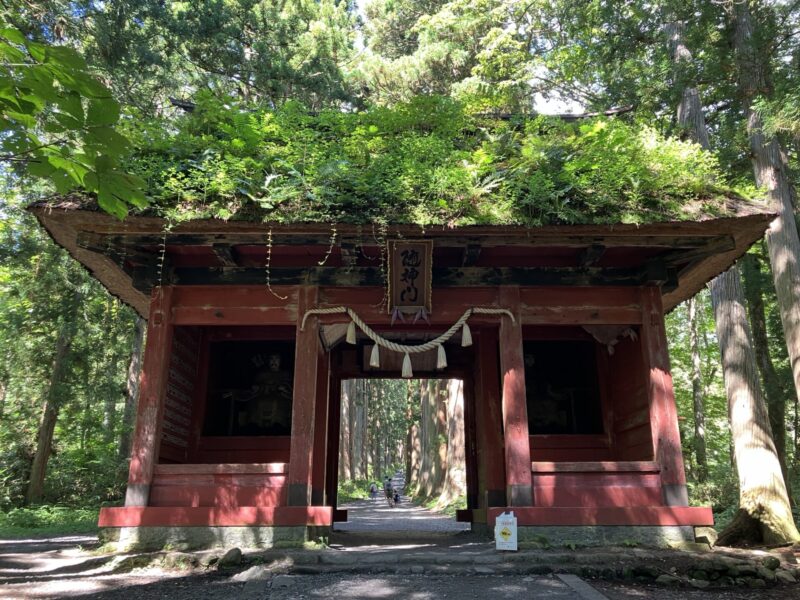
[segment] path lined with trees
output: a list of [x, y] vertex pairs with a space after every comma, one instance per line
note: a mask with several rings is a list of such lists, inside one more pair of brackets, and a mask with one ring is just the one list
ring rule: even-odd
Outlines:
[[384, 477], [391, 477], [398, 471], [403, 471], [405, 479], [405, 493], [413, 496], [416, 501], [430, 503], [440, 508], [465, 505], [466, 481], [466, 468], [464, 450], [464, 401], [463, 382], [459, 380], [434, 379], [424, 380], [355, 379], [343, 381], [339, 450], [339, 485], [353, 482], [357, 494], [360, 489], [365, 495], [370, 482], [376, 482], [381, 496]]

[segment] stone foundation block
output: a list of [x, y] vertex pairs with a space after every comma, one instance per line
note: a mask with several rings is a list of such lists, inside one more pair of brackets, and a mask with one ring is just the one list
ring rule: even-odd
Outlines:
[[694, 542], [694, 528], [690, 526], [519, 526], [518, 531], [518, 540], [520, 544], [526, 544], [558, 546], [597, 546], [630, 545], [653, 547], [673, 547]]
[[100, 536], [109, 539], [117, 538], [118, 550], [154, 551], [165, 549], [190, 550], [231, 547], [250, 549], [260, 549], [280, 547], [300, 547], [309, 539], [306, 526], [215, 526], [169, 527], [142, 526], [138, 527], [104, 528]]

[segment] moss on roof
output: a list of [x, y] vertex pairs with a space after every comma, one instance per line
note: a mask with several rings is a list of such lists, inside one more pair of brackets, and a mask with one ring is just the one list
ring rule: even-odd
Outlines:
[[356, 113], [324, 112], [313, 115], [293, 103], [276, 110], [246, 111], [209, 98], [201, 99], [194, 111], [168, 124], [142, 124], [130, 130], [137, 151], [128, 166], [147, 180], [155, 212], [179, 219], [212, 217], [283, 223], [402, 223], [462, 225], [529, 225], [635, 223], [694, 220], [739, 214], [753, 207], [750, 201], [726, 187], [714, 157], [693, 144], [664, 137], [653, 129], [612, 118], [594, 118], [571, 123], [545, 118], [496, 120], [467, 114], [459, 105], [441, 97], [421, 97], [408, 104]]

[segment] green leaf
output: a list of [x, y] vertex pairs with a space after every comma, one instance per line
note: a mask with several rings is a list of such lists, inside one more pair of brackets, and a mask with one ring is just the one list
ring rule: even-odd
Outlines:
[[50, 177], [56, 170], [54, 166], [50, 162], [45, 159], [40, 159], [29, 162], [27, 166], [28, 174], [39, 177]]
[[57, 122], [67, 129], [72, 130], [79, 130], [83, 128], [83, 122], [78, 120], [71, 116], [65, 113], [56, 113], [52, 116]]
[[35, 65], [25, 69], [21, 82], [21, 87], [29, 88], [33, 92], [40, 96], [44, 100], [48, 102], [57, 102], [60, 97], [58, 92], [53, 85], [53, 76], [49, 68], [39, 65]]
[[103, 98], [101, 99], [94, 99], [90, 100], [86, 119], [86, 124], [90, 126], [97, 126], [112, 125], [118, 121], [120, 114], [120, 108], [118, 103], [113, 98]]
[[0, 28], [0, 36], [6, 40], [13, 43], [23, 45], [27, 42], [27, 40], [22, 32], [15, 28], [9, 27]]
[[65, 67], [57, 66], [53, 66], [51, 70], [55, 78], [61, 85], [82, 95], [91, 98], [110, 98], [112, 93], [99, 81], [90, 75], [81, 71], [71, 70]]
[[0, 56], [9, 62], [20, 63], [28, 62], [28, 55], [17, 47], [13, 46], [6, 42], [0, 42]]
[[80, 95], [75, 92], [69, 92], [68, 94], [59, 96], [56, 102], [60, 109], [73, 117], [82, 124], [84, 120], [84, 113]]
[[71, 69], [82, 70], [86, 69], [87, 65], [84, 59], [74, 49], [63, 46], [48, 46], [45, 53], [45, 62], [49, 64], [54, 64], [67, 66]]
[[76, 90], [87, 97], [96, 98], [111, 98], [111, 93], [109, 89], [98, 80], [84, 72], [77, 72], [73, 74], [76, 85]]
[[58, 193], [63, 194], [67, 193], [75, 188], [75, 181], [66, 171], [59, 169], [54, 169], [49, 178], [54, 185]]
[[101, 208], [107, 212], [123, 220], [127, 215], [128, 210], [126, 204], [116, 197], [109, 185], [105, 183], [101, 180], [99, 184], [98, 195], [98, 203]]
[[98, 172], [101, 186], [105, 185], [110, 189], [114, 190], [115, 196], [129, 204], [142, 208], [146, 207], [149, 203], [143, 191], [145, 184], [144, 180], [138, 177], [117, 171], [113, 171], [102, 173]]
[[116, 156], [122, 153], [129, 147], [130, 143], [125, 137], [118, 133], [113, 128], [106, 126], [100, 127], [93, 127], [87, 130], [85, 137], [86, 144], [95, 149], [101, 149], [100, 151]]
[[70, 157], [56, 153], [48, 155], [48, 160], [52, 166], [63, 171], [69, 175], [76, 184], [81, 184], [84, 176], [88, 171], [87, 167]]
[[44, 44], [29, 41], [25, 43], [31, 57], [38, 62], [43, 63], [46, 58], [47, 46]]

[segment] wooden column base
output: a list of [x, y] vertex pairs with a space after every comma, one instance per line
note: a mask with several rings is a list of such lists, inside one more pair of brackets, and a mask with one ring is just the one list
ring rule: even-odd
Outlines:
[[529, 485], [522, 485], [508, 484], [506, 495], [511, 506], [533, 506], [533, 500], [532, 487]]
[[683, 484], [662, 484], [663, 498], [665, 506], [684, 507], [689, 505], [688, 493], [687, 486]]
[[125, 502], [125, 507], [138, 507], [147, 506], [149, 502], [151, 484], [128, 484], [126, 491]]
[[296, 483], [291, 483], [288, 485], [287, 496], [287, 504], [290, 506], [308, 506], [310, 503], [310, 488], [306, 484]]

